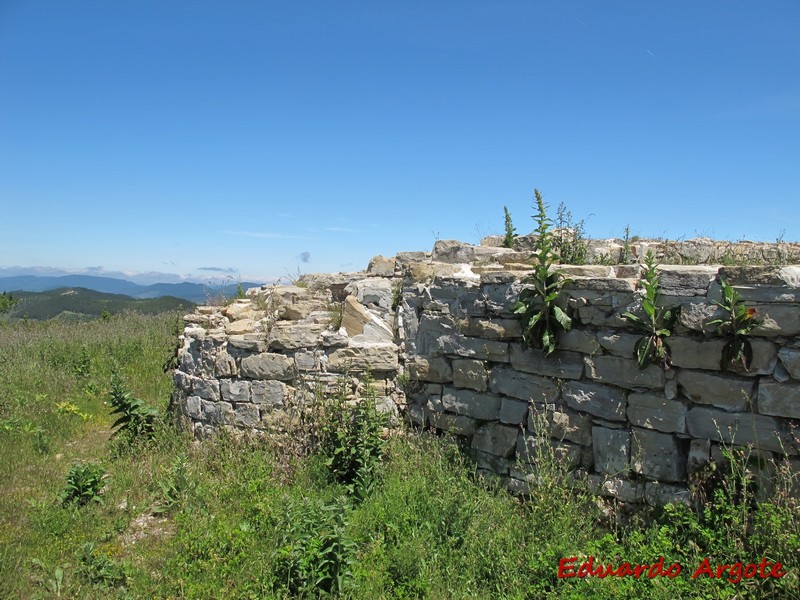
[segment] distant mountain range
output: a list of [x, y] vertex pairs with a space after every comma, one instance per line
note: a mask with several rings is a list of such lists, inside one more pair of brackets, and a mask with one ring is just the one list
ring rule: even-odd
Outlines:
[[106, 311], [110, 316], [129, 310], [147, 314], [154, 314], [169, 311], [179, 311], [190, 312], [196, 305], [184, 299], [168, 296], [146, 299], [135, 299], [126, 295], [105, 293], [78, 287], [71, 287], [38, 292], [15, 291], [12, 295], [17, 302], [10, 311], [0, 315], [0, 319], [29, 319], [38, 320], [57, 319], [71, 321], [80, 321], [101, 317]]
[[[159, 283], [148, 285], [140, 285], [124, 279], [84, 275], [45, 276], [21, 275], [20, 276], [0, 277], [0, 292], [41, 292], [63, 288], [81, 288], [109, 294], [120, 294], [137, 299], [150, 299], [171, 296], [197, 304], [207, 303], [208, 299], [222, 296], [231, 297], [236, 295], [238, 283], [232, 283], [218, 286], [187, 282], [175, 283]], [[241, 282], [242, 288], [259, 287], [261, 283]], [[21, 297], [21, 293], [14, 296]]]

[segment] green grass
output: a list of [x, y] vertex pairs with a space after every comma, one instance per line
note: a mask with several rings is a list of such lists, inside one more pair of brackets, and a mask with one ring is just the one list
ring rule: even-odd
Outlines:
[[[731, 452], [726, 476], [710, 472], [702, 478], [709, 498], [700, 511], [684, 507], [637, 513], [624, 528], [583, 487], [569, 487], [567, 475], [544, 453], [540, 484], [522, 501], [477, 479], [474, 467], [457, 444], [431, 435], [408, 432], [389, 438], [369, 489], [362, 495], [331, 471], [330, 458], [316, 453], [305, 457], [262, 441], [221, 437], [198, 444], [162, 421], [151, 439], [110, 438], [111, 408], [108, 404], [112, 367], [116, 366], [130, 391], [164, 413], [172, 384], [160, 368], [174, 347], [174, 315], [146, 316], [130, 314], [88, 324], [32, 323], [0, 326], [0, 531], [0, 598], [272, 598], [333, 596], [347, 598], [800, 598], [800, 508], [788, 494], [789, 473], [767, 500], [753, 502], [752, 458]], [[617, 578], [557, 579], [559, 558], [590, 555], [603, 562], [653, 563], [661, 556], [684, 567], [676, 579]], [[690, 577], [705, 555], [718, 562], [782, 560], [789, 574], [782, 580], [731, 582]], [[108, 475], [99, 502], [65, 503], [60, 500], [72, 465], [97, 463]]]

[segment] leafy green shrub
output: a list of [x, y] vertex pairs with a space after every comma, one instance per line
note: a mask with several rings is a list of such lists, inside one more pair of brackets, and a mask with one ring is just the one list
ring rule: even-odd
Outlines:
[[555, 224], [556, 230], [554, 237], [554, 244], [561, 264], [583, 265], [587, 262], [589, 246], [585, 236], [585, 220], [574, 221], [571, 213], [563, 202], [558, 206]]
[[644, 334], [636, 343], [634, 347], [634, 356], [641, 370], [652, 364], [661, 364], [663, 368], [668, 369], [671, 365], [670, 349], [665, 338], [670, 336], [678, 317], [680, 307], [667, 308], [657, 306], [660, 292], [659, 283], [660, 278], [657, 272], [654, 255], [649, 250], [644, 261], [645, 268], [640, 282], [644, 292], [641, 303], [641, 309], [644, 314], [642, 318], [630, 312], [626, 312], [622, 315], [639, 331]]
[[747, 371], [753, 359], [752, 345], [747, 337], [754, 328], [761, 324], [761, 320], [756, 318], [756, 309], [747, 307], [741, 303], [739, 294], [735, 290], [724, 278], [720, 277], [720, 282], [722, 290], [722, 298], [720, 302], [712, 302], [726, 313], [724, 317], [707, 322], [706, 327], [717, 325], [716, 334], [728, 338], [728, 340], [723, 348], [720, 364], [721, 370], [726, 370], [738, 363]]
[[113, 437], [123, 432], [131, 440], [142, 437], [147, 439], [153, 435], [159, 415], [158, 411], [143, 400], [132, 397], [131, 393], [127, 390], [118, 372], [113, 371], [110, 395], [110, 404], [114, 409], [111, 414], [119, 416], [112, 426], [114, 430]]
[[503, 247], [509, 248], [513, 248], [514, 240], [517, 236], [515, 227], [513, 225], [512, 218], [506, 206], [504, 206], [505, 234], [503, 242]]
[[80, 506], [93, 502], [102, 502], [101, 494], [105, 486], [106, 472], [101, 466], [91, 463], [73, 465], [67, 475], [65, 487], [60, 495], [61, 502], [65, 505], [76, 503]]
[[543, 349], [545, 356], [555, 352], [559, 330], [569, 331], [572, 323], [570, 318], [556, 303], [563, 285], [569, 281], [560, 271], [552, 269], [558, 255], [554, 250], [553, 234], [550, 230], [552, 222], [546, 215], [546, 208], [541, 193], [536, 189], [537, 214], [533, 217], [537, 225], [536, 231], [537, 237], [532, 258], [534, 262], [532, 275], [524, 281], [533, 286], [521, 292], [518, 302], [513, 306], [513, 312], [521, 317], [523, 339], [530, 347]]
[[120, 587], [125, 585], [127, 577], [124, 566], [111, 558], [105, 553], [98, 550], [94, 542], [89, 542], [83, 545], [77, 556], [79, 564], [78, 573], [81, 578], [91, 584], [106, 588]]

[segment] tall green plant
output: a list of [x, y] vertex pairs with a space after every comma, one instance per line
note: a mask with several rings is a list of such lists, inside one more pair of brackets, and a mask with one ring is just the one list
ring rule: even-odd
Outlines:
[[574, 221], [572, 214], [563, 202], [558, 205], [556, 221], [556, 233], [554, 241], [558, 254], [560, 264], [566, 264], [581, 265], [587, 262], [589, 250], [589, 246], [585, 236], [585, 220]]
[[505, 228], [505, 238], [504, 236], [503, 246], [507, 248], [512, 248], [513, 246], [514, 240], [517, 236], [515, 227], [513, 225], [512, 219], [509, 211], [506, 206], [504, 206]]
[[133, 397], [124, 384], [118, 372], [114, 371], [112, 375], [110, 398], [110, 403], [113, 408], [112, 415], [119, 415], [112, 428], [117, 430], [111, 435], [115, 436], [123, 432], [133, 439], [140, 437], [150, 437], [154, 433], [157, 420], [159, 415], [158, 411], [143, 400]]
[[670, 348], [666, 341], [674, 328], [679, 314], [680, 307], [667, 308], [657, 306], [660, 293], [659, 276], [656, 269], [655, 258], [652, 252], [648, 251], [644, 264], [645, 268], [640, 282], [644, 292], [641, 303], [642, 317], [627, 311], [623, 315], [635, 328], [644, 334], [636, 343], [634, 347], [634, 356], [640, 368], [644, 369], [650, 364], [660, 364], [666, 369], [671, 367]]
[[569, 331], [572, 323], [570, 317], [556, 303], [563, 285], [569, 281], [561, 272], [553, 267], [558, 257], [554, 249], [553, 235], [551, 231], [552, 221], [547, 217], [545, 204], [539, 189], [534, 190], [537, 212], [533, 217], [537, 225], [535, 232], [537, 236], [532, 256], [533, 262], [533, 273], [524, 281], [532, 286], [522, 291], [518, 301], [513, 308], [513, 312], [521, 317], [523, 340], [531, 347], [543, 349], [545, 355], [550, 355], [555, 351], [559, 331]]
[[722, 298], [720, 302], [712, 302], [726, 313], [724, 317], [707, 322], [706, 326], [717, 326], [716, 332], [718, 336], [728, 337], [728, 341], [723, 348], [720, 366], [722, 370], [726, 370], [737, 363], [741, 363], [745, 370], [749, 369], [753, 356], [752, 346], [747, 337], [755, 327], [761, 324], [761, 320], [756, 318], [756, 310], [745, 306], [741, 301], [739, 294], [734, 289], [724, 278], [720, 277], [720, 282], [722, 289]]

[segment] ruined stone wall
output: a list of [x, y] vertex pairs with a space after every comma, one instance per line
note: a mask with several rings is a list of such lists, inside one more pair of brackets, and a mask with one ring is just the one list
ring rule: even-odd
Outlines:
[[[375, 258], [366, 273], [306, 277], [303, 287], [266, 286], [225, 308], [201, 307], [188, 318], [176, 377], [176, 404], [199, 436], [221, 427], [265, 430], [279, 427], [289, 408], [312, 401], [315, 393], [332, 390], [344, 376], [354, 397], [360, 394], [359, 375], [369, 370], [376, 384], [379, 407], [413, 423], [463, 437], [480, 470], [499, 476], [512, 490], [525, 491], [542, 431], [558, 457], [587, 475], [600, 493], [626, 501], [659, 504], [685, 495], [688, 474], [720, 455], [720, 443], [754, 446], [766, 458], [787, 455], [797, 471], [800, 464], [800, 267], [660, 266], [663, 304], [682, 306], [678, 329], [670, 339], [674, 367], [666, 371], [654, 364], [641, 371], [632, 357], [637, 336], [621, 315], [638, 307], [637, 286], [641, 268], [635, 265], [563, 267], [573, 280], [563, 289], [562, 302], [573, 317], [573, 329], [559, 338], [559, 350], [549, 358], [522, 345], [520, 325], [510, 310], [524, 286], [518, 251], [439, 242], [432, 253], [403, 253], [391, 259]], [[720, 299], [720, 274], [728, 280], [764, 322], [751, 334], [754, 356], [750, 370], [721, 371], [720, 358], [725, 340], [708, 335], [705, 324], [720, 314], [713, 301]], [[334, 332], [331, 323], [341, 317], [342, 326]]]

